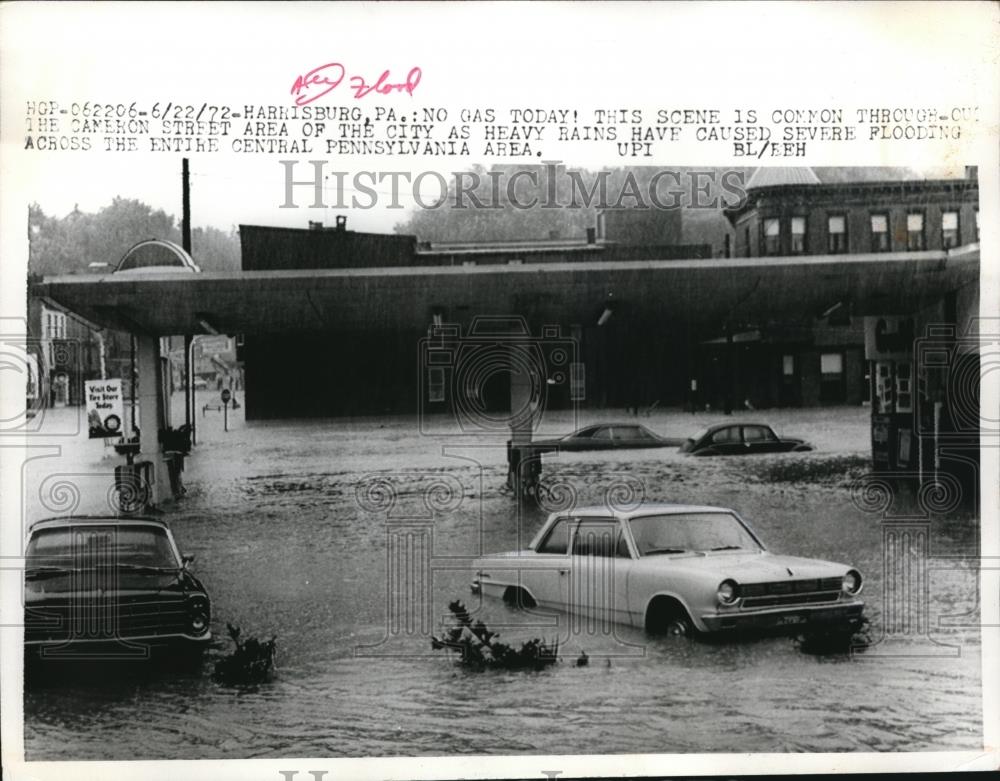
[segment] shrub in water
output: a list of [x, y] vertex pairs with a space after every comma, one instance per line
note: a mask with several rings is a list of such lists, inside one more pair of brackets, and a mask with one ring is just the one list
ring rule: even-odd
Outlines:
[[267, 641], [260, 641], [252, 637], [240, 640], [241, 629], [227, 623], [228, 632], [236, 647], [232, 654], [216, 662], [213, 678], [224, 685], [246, 685], [265, 682], [273, 671], [276, 652], [276, 635]]
[[448, 604], [455, 623], [443, 638], [432, 637], [432, 648], [436, 650], [448, 650], [460, 655], [460, 663], [473, 669], [538, 670], [556, 663], [558, 659], [558, 642], [547, 643], [537, 638], [524, 642], [518, 650], [497, 640], [498, 634], [489, 630], [482, 621], [473, 622], [464, 604], [458, 600]]

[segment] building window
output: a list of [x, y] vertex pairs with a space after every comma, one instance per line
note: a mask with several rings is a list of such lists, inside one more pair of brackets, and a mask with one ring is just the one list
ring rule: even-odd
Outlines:
[[445, 399], [445, 374], [443, 369], [439, 367], [430, 367], [428, 375], [428, 401], [433, 402], [443, 402]]
[[920, 212], [915, 212], [907, 214], [907, 251], [923, 251], [926, 247], [924, 233], [924, 215]]
[[831, 254], [838, 254], [847, 252], [847, 241], [846, 218], [844, 215], [831, 215], [828, 219], [828, 252]]
[[806, 221], [805, 217], [792, 217], [790, 225], [791, 243], [790, 250], [791, 254], [796, 255], [806, 254]]
[[890, 362], [876, 362], [876, 412], [880, 414], [888, 414], [895, 411], [894, 392], [894, 387], [892, 373], [892, 366]]
[[871, 214], [871, 252], [886, 252], [890, 250], [889, 218], [887, 213]]
[[745, 230], [744, 240], [745, 242], [745, 251], [747, 257], [752, 256], [751, 239], [751, 232], [748, 226]]
[[843, 353], [837, 352], [835, 353], [822, 353], [820, 357], [821, 378], [820, 397], [821, 403], [839, 403], [844, 401], [846, 397], [846, 388], [843, 364], [844, 360]]
[[898, 363], [896, 367], [896, 413], [912, 412], [912, 368], [910, 363]]
[[821, 373], [825, 375], [830, 374], [841, 374], [843, 371], [843, 355], [840, 353], [823, 353], [821, 356]]
[[957, 211], [944, 211], [941, 216], [942, 240], [942, 245], [943, 249], [948, 249], [956, 247], [960, 244], [959, 227], [959, 215]]
[[791, 354], [783, 354], [782, 371], [784, 377], [793, 377], [795, 373], [795, 357]]
[[64, 313], [47, 311], [46, 313], [45, 334], [46, 338], [53, 339], [66, 339], [66, 317]]
[[585, 364], [582, 362], [572, 362], [570, 365], [570, 399], [573, 401], [584, 401], [586, 397], [585, 389], [586, 385], [586, 379]]
[[777, 218], [767, 218], [763, 220], [763, 238], [762, 255], [776, 256], [781, 254], [780, 245], [780, 220]]

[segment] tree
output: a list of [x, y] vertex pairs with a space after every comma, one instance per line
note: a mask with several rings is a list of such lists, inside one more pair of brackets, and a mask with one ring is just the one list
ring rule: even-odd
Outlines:
[[[174, 217], [161, 210], [156, 210], [139, 200], [116, 197], [111, 203], [95, 214], [82, 212], [76, 208], [63, 218], [49, 217], [37, 203], [29, 206], [29, 273], [44, 275], [87, 273], [92, 263], [115, 266], [128, 249], [140, 241], [155, 238], [181, 243], [181, 232]], [[234, 229], [227, 233], [212, 227], [195, 229], [192, 236], [192, 257], [205, 270], [238, 270], [240, 266], [239, 239]]]

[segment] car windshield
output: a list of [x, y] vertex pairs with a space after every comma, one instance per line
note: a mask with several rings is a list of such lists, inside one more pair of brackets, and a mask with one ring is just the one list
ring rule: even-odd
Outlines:
[[761, 551], [761, 546], [741, 522], [733, 514], [725, 512], [691, 512], [637, 517], [630, 520], [630, 527], [641, 557], [665, 553], [700, 552], [743, 549], [754, 551]]
[[89, 569], [99, 567], [136, 567], [156, 569], [177, 569], [179, 565], [165, 530], [154, 526], [81, 525], [40, 530], [31, 537], [26, 550], [26, 569], [30, 572], [34, 570]]

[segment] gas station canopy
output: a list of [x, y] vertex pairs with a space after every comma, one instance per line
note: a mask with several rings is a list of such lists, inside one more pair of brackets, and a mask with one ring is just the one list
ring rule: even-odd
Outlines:
[[839, 303], [855, 315], [911, 313], [940, 300], [942, 293], [977, 281], [979, 273], [979, 246], [972, 245], [958, 250], [830, 256], [696, 260], [591, 261], [554, 263], [183, 273], [179, 270], [146, 270], [141, 274], [76, 275], [47, 278], [34, 291], [50, 302], [98, 325], [152, 336], [206, 333], [246, 334], [309, 331], [421, 331], [438, 312], [449, 322], [460, 322], [477, 315], [524, 315], [535, 323], [594, 324], [604, 309], [646, 322], [702, 327], [815, 318]]

